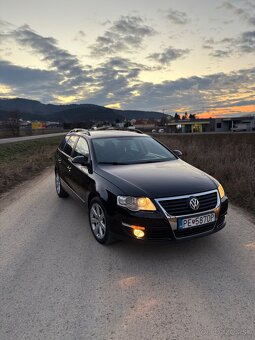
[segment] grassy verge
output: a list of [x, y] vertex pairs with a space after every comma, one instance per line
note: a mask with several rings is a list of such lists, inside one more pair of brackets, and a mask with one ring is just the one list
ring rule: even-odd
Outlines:
[[[183, 153], [183, 159], [215, 177], [222, 183], [231, 202], [254, 213], [255, 207], [255, 134], [241, 134], [221, 134], [213, 135], [209, 134], [193, 135], [155, 135], [156, 138], [161, 141], [172, 149], [180, 149]], [[62, 138], [62, 136], [0, 145], [0, 194], [4, 193], [18, 184], [37, 175], [45, 168], [53, 164], [53, 156], [57, 146]]]
[[35, 140], [12, 143], [0, 145], [0, 194], [4, 193], [20, 183], [35, 176], [48, 166], [53, 165], [53, 159], [54, 153], [63, 136], [56, 136], [58, 137], [53, 137]]
[[180, 149], [183, 153], [183, 159], [193, 165], [210, 174], [221, 182], [231, 202], [248, 210], [255, 213], [255, 134], [247, 134], [236, 133], [232, 134], [223, 134], [179, 135], [155, 135], [153, 136], [162, 142], [172, 149]]

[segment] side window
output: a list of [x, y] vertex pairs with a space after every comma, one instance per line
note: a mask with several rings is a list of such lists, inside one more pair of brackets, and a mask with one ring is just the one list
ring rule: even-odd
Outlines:
[[73, 157], [80, 156], [84, 156], [88, 157], [89, 155], [89, 150], [87, 141], [84, 138], [80, 137], [76, 145], [73, 155]]
[[72, 150], [76, 142], [78, 137], [76, 136], [71, 136], [66, 143], [63, 151], [64, 152], [68, 155], [71, 156]]
[[68, 141], [69, 137], [70, 136], [65, 136], [61, 142], [59, 146], [59, 148], [62, 152], [64, 148], [67, 141]]

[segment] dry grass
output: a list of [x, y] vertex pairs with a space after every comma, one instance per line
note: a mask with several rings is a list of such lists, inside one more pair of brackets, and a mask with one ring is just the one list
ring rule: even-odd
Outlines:
[[47, 167], [53, 164], [54, 153], [63, 136], [59, 137], [54, 137], [41, 139], [37, 140], [20, 142], [0, 145], [0, 194], [4, 193], [18, 184], [24, 181], [32, 178], [38, 174]]
[[[222, 184], [231, 202], [248, 209], [250, 211], [255, 212], [255, 134], [245, 134], [238, 133], [234, 134], [212, 134], [190, 135], [156, 135], [154, 136], [172, 149], [180, 149], [183, 153], [183, 159], [188, 162], [217, 178]], [[0, 145], [0, 194], [7, 191], [11, 188], [25, 180], [29, 179], [35, 176], [48, 166], [53, 165], [53, 155], [62, 137], [53, 137], [39, 140], [29, 141]]]
[[219, 180], [222, 184], [231, 202], [239, 206], [246, 208], [255, 214], [255, 133], [250, 134], [240, 133], [232, 134], [212, 134], [190, 135], [155, 135], [153, 136], [162, 142], [172, 149], [180, 149], [183, 153], [183, 160], [195, 166], [208, 173]]

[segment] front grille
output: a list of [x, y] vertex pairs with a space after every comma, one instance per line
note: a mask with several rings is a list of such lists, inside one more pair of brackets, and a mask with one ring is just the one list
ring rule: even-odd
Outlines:
[[[188, 196], [186, 196], [178, 198], [172, 198], [161, 200], [163, 199], [158, 199], [158, 202], [169, 215], [176, 216], [187, 215], [201, 212], [214, 209], [216, 207], [217, 203], [217, 193], [215, 190], [214, 192], [210, 192], [205, 194], [196, 194]], [[198, 199], [199, 203], [199, 209], [197, 210], [192, 210], [189, 204], [189, 202], [192, 197], [196, 197]]]
[[184, 237], [192, 236], [195, 235], [203, 233], [212, 231], [215, 225], [215, 223], [211, 223], [206, 225], [205, 225], [182, 230], [176, 230], [174, 233], [177, 238]]

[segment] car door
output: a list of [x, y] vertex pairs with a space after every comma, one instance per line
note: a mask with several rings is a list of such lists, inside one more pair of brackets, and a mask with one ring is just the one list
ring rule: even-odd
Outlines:
[[[81, 200], [85, 202], [87, 201], [88, 191], [90, 190], [90, 186], [94, 183], [89, 172], [88, 167], [80, 164], [72, 163], [71, 176], [70, 185], [75, 192], [81, 199]], [[81, 137], [79, 137], [78, 141], [75, 146], [72, 156], [72, 158], [76, 157], [77, 156], [84, 156], [89, 159], [90, 157], [89, 147], [87, 142], [85, 138]]]
[[72, 188], [71, 183], [71, 174], [72, 166], [71, 157], [75, 146], [78, 139], [78, 136], [74, 135], [72, 135], [67, 141], [62, 152], [61, 159], [61, 170], [60, 174], [61, 178], [65, 181], [68, 186]]
[[56, 153], [55, 158], [56, 165], [58, 172], [59, 173], [61, 178], [63, 178], [64, 169], [63, 168], [63, 151], [65, 146], [67, 142], [70, 137], [68, 135], [64, 137], [59, 146]]

